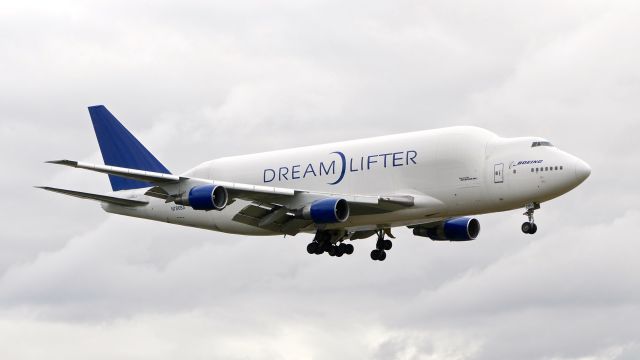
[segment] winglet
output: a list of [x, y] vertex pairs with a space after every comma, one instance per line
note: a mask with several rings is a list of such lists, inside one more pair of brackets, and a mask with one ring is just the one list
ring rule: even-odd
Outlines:
[[[171, 174], [169, 170], [152, 155], [103, 105], [96, 105], [88, 108], [95, 132], [105, 165], [134, 169], [167, 174]], [[113, 191], [128, 189], [142, 188], [152, 186], [152, 184], [137, 180], [127, 179], [113, 175], [109, 175]]]

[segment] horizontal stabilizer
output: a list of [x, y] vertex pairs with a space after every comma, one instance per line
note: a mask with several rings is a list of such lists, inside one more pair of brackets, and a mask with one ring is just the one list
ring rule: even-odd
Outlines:
[[85, 199], [89, 199], [124, 206], [143, 206], [149, 203], [145, 201], [127, 199], [111, 196], [76, 191], [57, 188], [49, 187], [45, 187], [35, 186], [38, 188], [58, 193]]

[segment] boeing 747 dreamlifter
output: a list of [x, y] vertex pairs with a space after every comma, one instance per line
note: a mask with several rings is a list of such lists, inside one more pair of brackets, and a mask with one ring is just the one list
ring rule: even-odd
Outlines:
[[82, 198], [97, 200], [107, 212], [223, 232], [246, 235], [295, 235], [301, 233], [314, 233], [315, 237], [307, 247], [308, 253], [340, 256], [353, 253], [354, 247], [349, 241], [377, 236], [376, 249], [371, 251], [371, 259], [383, 261], [392, 245], [391, 227], [406, 226], [413, 229], [413, 234], [439, 241], [466, 241], [476, 239], [481, 225], [472, 215], [524, 208], [527, 219], [520, 228], [526, 234], [535, 234], [534, 212], [544, 202], [564, 194], [579, 185], [590, 175], [591, 169], [584, 161], [555, 147], [547, 140], [535, 137], [503, 138], [489, 131], [475, 127], [452, 127], [216, 159], [200, 164], [180, 175], [174, 175], [153, 156], [104, 106], [91, 106], [89, 110], [105, 166], [68, 160], [58, 160], [49, 162], [108, 174], [113, 191], [107, 194], [98, 194], [48, 187], [42, 189]]

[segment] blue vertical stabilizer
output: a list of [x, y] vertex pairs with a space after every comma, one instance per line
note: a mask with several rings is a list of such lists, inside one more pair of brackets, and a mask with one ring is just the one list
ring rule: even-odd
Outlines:
[[[170, 171], [155, 158], [103, 105], [97, 105], [88, 108], [105, 165], [108, 165], [154, 172], [170, 174]], [[109, 177], [113, 191], [148, 187], [153, 185], [149, 183], [141, 181], [128, 179], [112, 175], [109, 175]]]

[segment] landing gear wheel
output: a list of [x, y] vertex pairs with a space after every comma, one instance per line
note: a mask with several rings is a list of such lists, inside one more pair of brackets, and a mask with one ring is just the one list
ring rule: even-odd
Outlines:
[[351, 244], [345, 244], [345, 254], [349, 255], [353, 254], [354, 250], [354, 246]]
[[386, 252], [383, 250], [377, 249], [375, 249], [371, 251], [371, 259], [373, 260], [382, 261], [386, 259]]
[[336, 256], [337, 251], [337, 247], [333, 246], [331, 246], [328, 251], [328, 254], [331, 256]]
[[378, 259], [380, 261], [384, 261], [386, 258], [386, 252], [383, 250], [379, 250]]
[[530, 222], [526, 222], [522, 224], [521, 229], [523, 233], [530, 234], [535, 234], [537, 230], [537, 225], [534, 223]]
[[392, 241], [387, 239], [382, 241], [382, 249], [386, 250], [390, 250], [392, 247]]
[[312, 242], [307, 245], [307, 252], [310, 254], [315, 254], [317, 251], [319, 247], [319, 244], [316, 242]]

